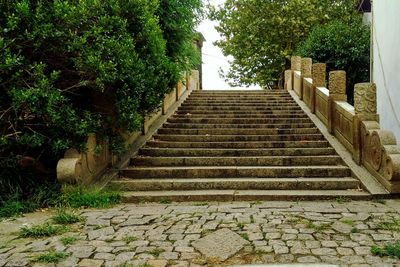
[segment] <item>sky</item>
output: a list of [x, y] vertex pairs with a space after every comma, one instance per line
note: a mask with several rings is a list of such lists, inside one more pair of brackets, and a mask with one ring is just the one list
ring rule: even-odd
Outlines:
[[[213, 21], [206, 19], [198, 26], [197, 31], [202, 33], [206, 40], [203, 45], [202, 53], [203, 55], [203, 89], [209, 90], [212, 89], [242, 89], [237, 87], [232, 88], [224, 79], [219, 76], [219, 68], [223, 69], [225, 72], [229, 69], [229, 65], [228, 58], [224, 56], [220, 48], [219, 48], [212, 43], [219, 39], [220, 39], [220, 35], [214, 28], [218, 23]], [[209, 0], [210, 3], [215, 6], [222, 5], [226, 0]], [[255, 86], [249, 89], [259, 89]]]

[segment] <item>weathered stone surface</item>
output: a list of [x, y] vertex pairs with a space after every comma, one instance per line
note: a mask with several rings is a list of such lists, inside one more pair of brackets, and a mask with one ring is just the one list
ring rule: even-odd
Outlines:
[[353, 227], [350, 225], [343, 223], [339, 221], [335, 221], [331, 226], [331, 228], [335, 230], [340, 233], [349, 234], [351, 231]]
[[111, 226], [103, 228], [96, 230], [90, 231], [88, 234], [88, 239], [90, 240], [97, 239], [101, 237], [103, 237], [114, 234], [114, 228]]
[[326, 83], [326, 64], [324, 63], [317, 63], [312, 65], [312, 75], [313, 85], [316, 87], [325, 87]]
[[346, 72], [344, 71], [339, 71], [341, 70], [337, 71], [330, 71], [329, 74], [329, 90], [330, 94], [346, 94]]
[[198, 250], [207, 257], [213, 257], [218, 258], [221, 260], [225, 260], [237, 253], [241, 249], [250, 242], [245, 240], [237, 234], [232, 231], [228, 229], [221, 229], [198, 240], [192, 243], [193, 247]]
[[376, 114], [377, 112], [376, 86], [374, 83], [359, 83], [355, 85], [354, 92], [354, 103], [355, 113], [358, 114]]
[[103, 260], [86, 259], [84, 259], [79, 262], [78, 267], [101, 267], [104, 262]]

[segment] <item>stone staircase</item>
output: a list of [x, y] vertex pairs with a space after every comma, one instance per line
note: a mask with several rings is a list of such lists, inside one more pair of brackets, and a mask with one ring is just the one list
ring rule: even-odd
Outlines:
[[360, 189], [360, 181], [352, 177], [352, 172], [344, 163], [306, 114], [295, 102], [287, 91], [276, 90], [274, 91], [193, 91], [178, 109], [146, 144], [131, 161], [127, 168], [120, 170], [120, 178], [111, 182], [111, 187], [117, 187], [124, 191], [124, 197], [126, 202], [153, 201], [221, 201], [244, 200], [280, 200], [325, 199], [341, 197], [356, 198], [366, 198], [370, 194]]

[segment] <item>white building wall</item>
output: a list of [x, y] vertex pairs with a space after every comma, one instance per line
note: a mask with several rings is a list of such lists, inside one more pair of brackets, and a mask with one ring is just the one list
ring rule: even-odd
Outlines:
[[400, 143], [400, 0], [374, 0], [372, 12], [373, 34], [373, 49], [372, 80], [377, 84], [377, 90], [378, 112], [380, 115], [380, 120], [381, 128], [393, 131]]

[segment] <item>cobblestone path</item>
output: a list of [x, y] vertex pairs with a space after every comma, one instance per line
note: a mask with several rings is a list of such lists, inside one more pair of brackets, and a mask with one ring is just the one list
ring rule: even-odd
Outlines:
[[[384, 202], [353, 201], [344, 203], [340, 201], [320, 202], [267, 202], [201, 203], [141, 204], [125, 204], [109, 209], [79, 210], [87, 221], [73, 225], [70, 231], [61, 235], [40, 239], [18, 238], [17, 233], [21, 226], [38, 224], [49, 220], [51, 212], [39, 212], [12, 220], [7, 220], [0, 223], [0, 266], [155, 266], [229, 266], [237, 264], [264, 263], [329, 263], [344, 266], [400, 266], [400, 260], [394, 258], [373, 256], [370, 247], [374, 245], [382, 246], [400, 239], [400, 207], [400, 200], [388, 200]], [[31, 257], [50, 250], [68, 252], [68, 257], [58, 263], [33, 263]], [[214, 253], [226, 253], [227, 259], [223, 261], [219, 258], [206, 253], [208, 243], [212, 238], [216, 238], [223, 246], [214, 248]], [[59, 239], [72, 236], [77, 238], [74, 244], [63, 245]], [[223, 237], [213, 234], [217, 231], [223, 232]], [[205, 250], [200, 249], [206, 244]]]

